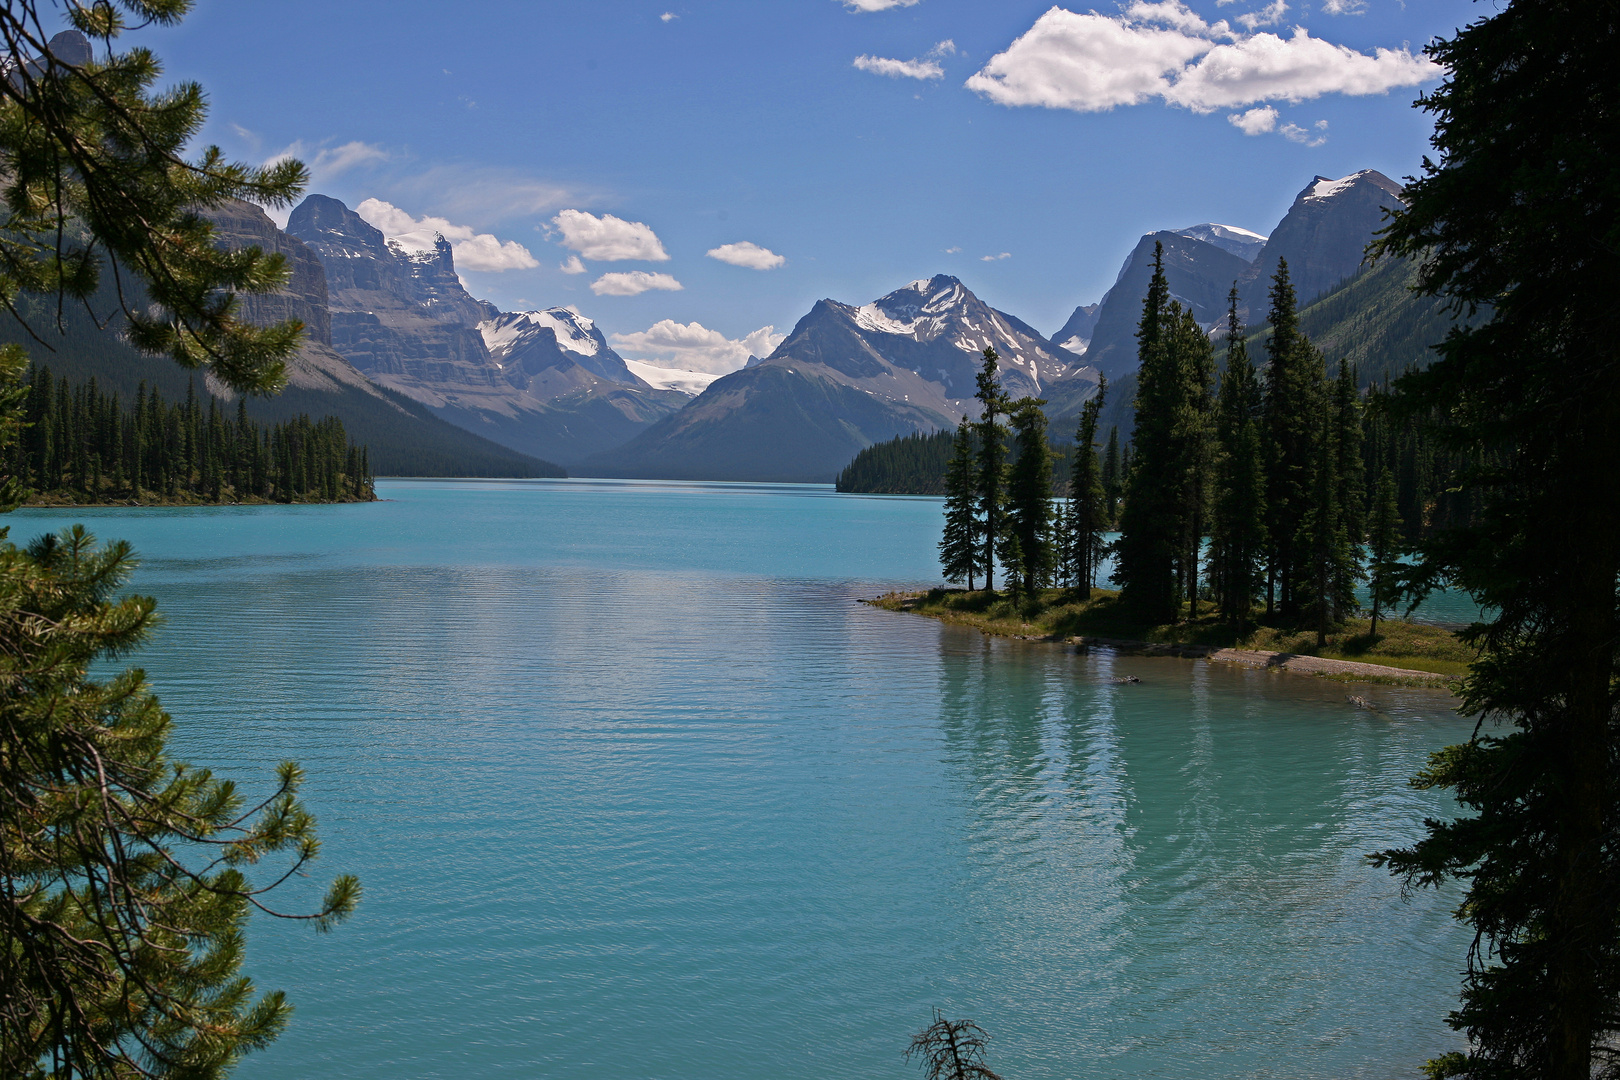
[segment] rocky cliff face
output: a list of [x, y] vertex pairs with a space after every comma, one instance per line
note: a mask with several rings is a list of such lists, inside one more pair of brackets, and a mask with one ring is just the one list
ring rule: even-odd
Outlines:
[[[378, 388], [334, 349], [328, 285], [321, 261], [304, 243], [280, 230], [261, 208], [247, 202], [233, 201], [209, 213], [220, 242], [232, 249], [253, 246], [285, 256], [292, 272], [287, 286], [273, 294], [241, 295], [238, 300], [243, 317], [259, 326], [296, 319], [306, 326], [307, 341], [288, 365], [289, 386], [318, 391], [357, 390], [393, 404]], [[210, 387], [216, 396], [231, 397], [229, 392], [211, 382]]]
[[507, 314], [468, 293], [456, 273], [450, 244], [441, 238], [432, 251], [408, 252], [337, 200], [312, 194], [292, 212], [287, 230], [312, 248], [326, 269], [331, 298], [333, 347], [372, 379], [428, 406], [446, 420], [517, 450], [565, 464], [622, 443], [691, 399], [684, 394], [654, 389], [632, 374], [587, 318], [567, 309]]

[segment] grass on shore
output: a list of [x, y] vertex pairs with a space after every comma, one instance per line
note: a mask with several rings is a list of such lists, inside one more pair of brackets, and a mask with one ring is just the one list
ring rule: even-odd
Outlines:
[[1230, 647], [1307, 655], [1457, 676], [1464, 675], [1475, 653], [1449, 630], [1400, 620], [1380, 619], [1378, 636], [1371, 635], [1369, 619], [1350, 620], [1318, 649], [1315, 631], [1265, 625], [1239, 637], [1230, 625], [1217, 621], [1210, 604], [1201, 604], [1198, 619], [1172, 624], [1146, 624], [1119, 606], [1116, 591], [1093, 589], [1089, 597], [1081, 589], [1049, 589], [1020, 599], [1016, 606], [1007, 593], [936, 589], [923, 593], [891, 593], [872, 601], [876, 607], [913, 612], [997, 636], [1032, 636], [1051, 637], [1094, 636], [1162, 643]]

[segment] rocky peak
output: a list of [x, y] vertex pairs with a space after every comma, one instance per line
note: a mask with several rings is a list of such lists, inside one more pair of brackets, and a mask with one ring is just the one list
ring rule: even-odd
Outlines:
[[1286, 215], [1269, 237], [1242, 289], [1252, 324], [1262, 321], [1267, 307], [1266, 294], [1280, 258], [1286, 259], [1299, 303], [1303, 306], [1357, 272], [1363, 264], [1365, 249], [1386, 222], [1386, 210], [1404, 208], [1401, 186], [1376, 170], [1366, 169], [1338, 179], [1317, 176], [1300, 191]]

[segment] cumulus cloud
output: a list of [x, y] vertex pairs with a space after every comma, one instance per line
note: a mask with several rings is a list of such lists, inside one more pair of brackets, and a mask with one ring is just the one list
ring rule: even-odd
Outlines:
[[440, 236], [450, 242], [458, 269], [491, 272], [533, 268], [539, 265], [527, 249], [514, 241], [502, 242], [492, 234], [478, 233], [470, 226], [457, 225], [442, 217], [427, 216], [419, 219], [390, 203], [369, 197], [356, 207], [357, 214], [407, 250], [431, 250]]
[[1002, 252], [995, 255], [986, 255], [981, 257], [980, 261], [991, 262], [1004, 260], [1012, 257], [1010, 252]]
[[597, 261], [666, 261], [670, 258], [652, 229], [643, 223], [626, 221], [610, 214], [599, 216], [572, 209], [565, 209], [550, 220], [561, 234], [561, 243], [584, 258]]
[[753, 243], [747, 241], [722, 245], [706, 252], [707, 256], [732, 265], [757, 270], [769, 270], [782, 266], [786, 261], [785, 257]]
[[659, 16], [660, 20], [666, 23], [676, 20], [678, 17], [675, 13], [666, 11]]
[[575, 275], [586, 273], [587, 269], [582, 262], [578, 255], [571, 255], [559, 268], [564, 274]]
[[947, 56], [954, 55], [957, 51], [953, 40], [948, 39], [938, 43], [921, 58], [902, 60], [863, 55], [857, 57], [853, 62], [853, 66], [860, 70], [893, 78], [903, 77], [924, 80], [941, 79], [944, 72], [939, 60]]
[[739, 339], [728, 339], [721, 332], [704, 327], [696, 321], [684, 325], [666, 318], [643, 332], [611, 335], [613, 343], [618, 352], [635, 357], [659, 360], [668, 366], [720, 375], [741, 369], [751, 356], [768, 357], [786, 336], [776, 332], [774, 326], [765, 326]]
[[1276, 130], [1279, 114], [1276, 109], [1268, 106], [1257, 106], [1242, 113], [1229, 115], [1228, 120], [1247, 135], [1256, 136]]
[[1257, 11], [1240, 14], [1234, 17], [1234, 21], [1245, 27], [1251, 33], [1261, 26], [1273, 25], [1281, 22], [1288, 9], [1288, 5], [1282, 0], [1274, 0], [1274, 2]]
[[1325, 14], [1332, 15], [1363, 14], [1365, 10], [1365, 0], [1322, 0], [1320, 7]]
[[840, 0], [849, 11], [856, 12], [875, 12], [900, 7], [914, 6], [920, 0]]
[[[1202, 113], [1275, 101], [1301, 102], [1328, 94], [1373, 95], [1438, 79], [1443, 69], [1425, 57], [1403, 49], [1378, 48], [1369, 54], [1313, 37], [1299, 26], [1287, 37], [1268, 32], [1244, 34], [1223, 21], [1208, 24], [1178, 0], [1151, 3], [1138, 1], [1118, 16], [1078, 14], [1055, 7], [968, 80], [967, 87], [1000, 104], [1097, 111], [1154, 100]], [[1259, 20], [1284, 9], [1276, 2], [1254, 16]]]
[[945, 254], [956, 254], [961, 252], [962, 248], [959, 246], [953, 246], [943, 250]]
[[596, 295], [619, 296], [634, 296], [651, 290], [680, 291], [685, 287], [670, 274], [639, 271], [606, 273], [591, 284], [591, 289]]

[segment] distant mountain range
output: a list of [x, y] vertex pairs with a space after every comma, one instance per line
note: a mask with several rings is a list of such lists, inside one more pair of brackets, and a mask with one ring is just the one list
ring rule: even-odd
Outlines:
[[[1261, 322], [1276, 260], [1286, 257], [1300, 299], [1337, 296], [1325, 345], [1359, 358], [1368, 377], [1425, 359], [1410, 355], [1440, 315], [1418, 306], [1402, 288], [1410, 269], [1362, 270], [1363, 251], [1391, 207], [1401, 205], [1399, 185], [1369, 169], [1337, 180], [1314, 177], [1269, 236], [1216, 222], [1147, 234], [1132, 248], [1112, 288], [1098, 302], [1081, 305], [1051, 339], [1011, 314], [990, 308], [955, 276], [920, 279], [858, 307], [827, 298], [815, 304], [771, 354], [725, 376], [663, 368], [619, 356], [590, 317], [570, 306], [508, 313], [469, 294], [456, 273], [451, 245], [442, 238], [429, 250], [405, 249], [335, 198], [311, 194], [293, 212], [284, 231], [249, 204], [230, 204], [213, 213], [222, 243], [277, 251], [289, 258], [293, 279], [275, 295], [242, 297], [243, 312], [254, 321], [303, 320], [309, 332], [282, 397], [249, 405], [268, 419], [290, 410], [341, 416], [355, 439], [371, 446], [376, 472], [556, 475], [565, 468], [587, 476], [828, 482], [863, 448], [898, 436], [947, 429], [979, 410], [973, 394], [984, 348], [996, 348], [1007, 393], [1043, 397], [1055, 438], [1065, 435], [1104, 374], [1112, 384], [1102, 424], [1129, 432], [1136, 362], [1135, 331], [1156, 245], [1162, 244], [1171, 293], [1211, 330], [1223, 324], [1234, 284], [1245, 321]], [[73, 347], [49, 362], [80, 378], [94, 373], [110, 386], [137, 370], [171, 394], [185, 375], [82, 326], [68, 336], [102, 347]]]

